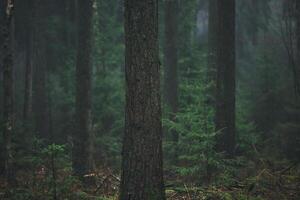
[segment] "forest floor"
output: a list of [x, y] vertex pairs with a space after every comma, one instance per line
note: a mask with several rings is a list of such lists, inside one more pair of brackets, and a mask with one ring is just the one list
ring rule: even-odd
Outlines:
[[[257, 176], [251, 177], [241, 181], [236, 181], [234, 184], [226, 186], [218, 185], [212, 185], [204, 187], [195, 186], [189, 185], [182, 183], [181, 185], [179, 184], [167, 186], [166, 191], [167, 199], [170, 200], [300, 200], [300, 175], [298, 170], [296, 170], [295, 165], [292, 165], [287, 167], [280, 170], [276, 171], [269, 169], [263, 169], [257, 173]], [[118, 199], [112, 197], [110, 199]]]
[[[292, 164], [288, 166], [272, 168], [264, 168], [256, 171], [256, 175], [237, 181], [231, 184], [223, 184], [204, 186], [202, 187], [185, 183], [178, 178], [175, 182], [166, 176], [166, 194], [168, 200], [300, 200], [300, 173], [299, 166]], [[0, 200], [42, 200], [52, 199], [63, 200], [85, 200], [116, 200], [120, 179], [119, 175], [108, 168], [99, 169], [96, 173], [87, 176], [93, 177], [94, 183], [88, 190], [84, 190], [82, 186], [75, 178], [71, 176], [68, 170], [61, 170], [57, 172], [58, 177], [54, 183], [52, 175], [47, 176], [47, 168], [41, 168], [35, 173], [28, 173], [20, 172], [18, 180], [18, 186], [14, 189], [8, 191], [6, 186], [3, 181], [0, 181]]]

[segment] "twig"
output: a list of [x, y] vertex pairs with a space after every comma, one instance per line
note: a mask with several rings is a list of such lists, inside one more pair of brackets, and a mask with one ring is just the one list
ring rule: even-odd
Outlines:
[[190, 197], [189, 191], [185, 183], [184, 186], [186, 190], [189, 200], [191, 200], [191, 195]]

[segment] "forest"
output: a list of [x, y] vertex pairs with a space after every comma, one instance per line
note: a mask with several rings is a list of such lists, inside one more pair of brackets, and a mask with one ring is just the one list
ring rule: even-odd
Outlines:
[[0, 0], [0, 200], [300, 200], [300, 0]]

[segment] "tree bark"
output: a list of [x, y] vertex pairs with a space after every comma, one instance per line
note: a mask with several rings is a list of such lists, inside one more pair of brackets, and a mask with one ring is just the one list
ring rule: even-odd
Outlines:
[[13, 10], [14, 2], [11, 0], [5, 0], [5, 12], [4, 19], [3, 36], [4, 40], [3, 47], [3, 90], [4, 94], [3, 107], [3, 120], [4, 128], [3, 132], [4, 146], [4, 161], [5, 165], [4, 167], [6, 180], [10, 184], [14, 182], [14, 169], [13, 162], [12, 147], [11, 143], [14, 126], [14, 120], [13, 97], [13, 90], [14, 86], [13, 73], [13, 33], [12, 29], [13, 23]]
[[[26, 60], [25, 77], [24, 100], [23, 115], [23, 119], [25, 123], [26, 123], [30, 122], [28, 121], [31, 115], [32, 109], [32, 66], [31, 49], [31, 45], [26, 47]], [[27, 42], [30, 43], [32, 42], [30, 41]], [[26, 44], [28, 45], [30, 44]], [[25, 126], [27, 126], [26, 124]]]
[[91, 64], [91, 57], [92, 25], [92, 15], [93, 11], [92, 4], [93, 0], [78, 0], [78, 13], [80, 17], [78, 19], [78, 49], [77, 53], [76, 76], [76, 99], [75, 122], [76, 129], [75, 130], [73, 140], [73, 166], [74, 174], [80, 177], [92, 171], [93, 169], [93, 159], [90, 150], [89, 151], [91, 144], [92, 140], [90, 139], [92, 134], [91, 129], [91, 75], [92, 71]]
[[126, 85], [125, 134], [124, 135], [122, 155], [122, 171], [120, 191], [120, 200], [165, 200], [163, 177], [162, 140], [160, 85], [159, 49], [158, 38], [158, 0], [147, 0], [143, 1], [137, 0], [125, 0], [125, 63]]
[[49, 113], [49, 109], [47, 93], [47, 74], [48, 68], [47, 70], [46, 53], [46, 47], [45, 40], [47, 37], [45, 29], [46, 29], [45, 24], [46, 20], [47, 12], [45, 4], [40, 4], [40, 0], [33, 0], [33, 8], [32, 8], [34, 16], [33, 18], [34, 22], [33, 37], [34, 38], [33, 43], [33, 109], [35, 125], [35, 131], [38, 138], [43, 139], [47, 142], [49, 142], [50, 134]]
[[[164, 97], [167, 109], [171, 114], [169, 116], [171, 120], [175, 121], [176, 115], [178, 108], [178, 76], [177, 71], [178, 71], [177, 67], [178, 57], [178, 48], [177, 44], [178, 38], [178, 7], [179, 5], [177, 0], [166, 0], [164, 5], [165, 13], [165, 38], [164, 57], [165, 61], [164, 72]], [[172, 140], [175, 150], [172, 160], [175, 164], [177, 162], [178, 152], [177, 148], [178, 140], [178, 134], [174, 129], [171, 133]]]
[[[0, 49], [0, 85], [3, 85], [3, 52], [4, 34], [3, 32], [5, 24], [5, 1], [0, 1], [0, 46], [1, 44]], [[3, 113], [3, 99], [1, 95], [0, 101], [0, 105], [1, 105], [0, 109], [0, 113]], [[3, 159], [0, 159], [1, 167], [3, 166], [2, 163]], [[1, 90], [2, 92], [2, 87]]]
[[32, 12], [34, 12], [28, 8], [32, 8], [32, 2], [30, 1], [26, 3], [30, 5], [27, 7], [26, 16], [26, 29], [27, 27], [26, 34], [26, 47], [25, 45], [26, 53], [25, 76], [24, 97], [23, 118], [24, 123], [26, 123], [24, 127], [28, 127], [29, 119], [31, 117], [32, 109], [32, 71], [33, 73], [32, 66], [32, 31], [33, 17]]
[[225, 152], [229, 156], [233, 156], [235, 147], [235, 0], [229, 0], [225, 1], [217, 1], [218, 16], [217, 49], [217, 99], [216, 104], [216, 129], [220, 134], [217, 139], [217, 150], [221, 152]]
[[298, 0], [296, 0], [296, 38], [297, 36], [296, 40], [297, 44], [296, 45], [296, 80], [297, 78], [296, 85], [297, 83], [296, 89], [299, 96], [300, 94], [300, 1]]
[[217, 5], [217, 0], [209, 0], [209, 12], [208, 37], [208, 63], [207, 78], [207, 82], [210, 86], [209, 88], [207, 101], [208, 105], [215, 107], [216, 95], [216, 88], [217, 68], [217, 30], [218, 32], [217, 25], [218, 20]]

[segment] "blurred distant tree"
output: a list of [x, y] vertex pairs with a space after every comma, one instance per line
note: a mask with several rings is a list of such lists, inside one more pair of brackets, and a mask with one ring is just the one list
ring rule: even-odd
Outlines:
[[44, 1], [43, 4], [38, 0], [33, 0], [32, 8], [34, 16], [33, 17], [33, 34], [34, 40], [33, 47], [33, 108], [35, 124], [35, 128], [36, 136], [42, 139], [49, 140], [50, 136], [49, 108], [48, 100], [47, 83], [47, 74], [48, 70], [47, 65], [47, 53], [46, 49], [47, 47], [45, 38], [47, 38], [46, 31], [46, 20], [49, 13], [48, 4], [49, 6], [49, 1]]
[[217, 1], [218, 16], [217, 29], [217, 57], [216, 55], [217, 63], [217, 80], [216, 109], [216, 130], [220, 132], [217, 143], [217, 151], [224, 152], [231, 157], [234, 153], [235, 145], [235, 0], [229, 0], [227, 1]]
[[296, 58], [297, 68], [296, 66], [297, 75], [296, 80], [297, 78], [297, 86], [298, 84], [297, 91], [300, 96], [300, 1], [298, 0], [296, 0], [296, 43], [297, 41], [296, 45], [297, 49], [296, 50]]
[[[3, 82], [3, 53], [3, 49], [4, 37], [3, 29], [2, 27], [4, 27], [5, 11], [4, 13], [5, 7], [5, 1], [1, 1], [0, 4], [0, 10], [1, 8], [0, 17], [0, 22], [1, 28], [0, 35], [0, 45], [1, 43], [0, 50], [0, 84], [4, 83]], [[2, 94], [0, 100], [0, 105], [4, 104], [3, 103], [2, 100], [3, 102]], [[1, 105], [0, 107], [0, 113], [2, 113], [2, 111], [3, 107]], [[0, 92], [2, 93], [3, 88], [0, 88]]]
[[298, 15], [299, 6], [299, 2], [296, 0], [286, 0], [282, 2], [283, 11], [282, 9], [282, 21], [280, 25], [281, 30], [281, 34], [284, 46], [288, 57], [288, 61], [289, 61], [288, 65], [292, 71], [294, 82], [294, 87], [295, 93], [300, 93], [300, 89], [299, 74], [300, 70], [298, 68], [298, 35], [298, 21], [299, 13]]
[[29, 7], [26, 8], [26, 23], [26, 36], [25, 40], [26, 46], [25, 44], [26, 53], [25, 51], [26, 57], [25, 70], [25, 74], [24, 95], [24, 100], [23, 115], [23, 119], [24, 127], [27, 131], [29, 125], [31, 121], [29, 120], [31, 116], [32, 112], [32, 76], [33, 70], [32, 66], [33, 62], [32, 60], [33, 42], [33, 20], [34, 14], [32, 13], [36, 12], [32, 9], [32, 0], [30, 0], [25, 4]]
[[[164, 5], [165, 21], [165, 32], [164, 55], [164, 97], [168, 112], [170, 112], [170, 119], [175, 120], [176, 115], [178, 108], [178, 63], [178, 32], [178, 0], [166, 0]], [[177, 150], [178, 134], [174, 129], [171, 133], [172, 140], [175, 150], [172, 160], [176, 162], [177, 158]]]
[[80, 16], [78, 19], [78, 48], [77, 52], [76, 75], [76, 94], [75, 117], [75, 127], [73, 137], [73, 166], [74, 174], [81, 177], [86, 174], [92, 171], [94, 167], [94, 161], [92, 156], [91, 147], [93, 140], [91, 137], [92, 136], [91, 125], [91, 84], [92, 68], [91, 64], [92, 40], [92, 27], [93, 5], [93, 0], [78, 0], [78, 15]]
[[218, 15], [217, 10], [217, 1], [215, 0], [210, 0], [209, 2], [208, 15], [209, 13], [208, 32], [208, 58], [207, 81], [209, 85], [210, 83], [209, 93], [208, 104], [214, 106], [216, 98], [216, 76], [217, 68], [216, 63], [217, 65], [216, 59], [217, 53], [216, 49], [217, 45], [217, 18]]
[[5, 0], [4, 7], [1, 3], [1, 17], [4, 17], [3, 22], [3, 37], [4, 41], [3, 46], [3, 90], [4, 94], [3, 109], [3, 124], [4, 128], [3, 132], [4, 144], [4, 161], [5, 165], [4, 167], [6, 180], [7, 180], [9, 184], [13, 183], [15, 178], [14, 169], [14, 164], [12, 152], [12, 137], [14, 130], [14, 103], [13, 98], [14, 94], [13, 65], [14, 67], [13, 58], [13, 20], [14, 12], [13, 14], [14, 4], [14, 0]]

